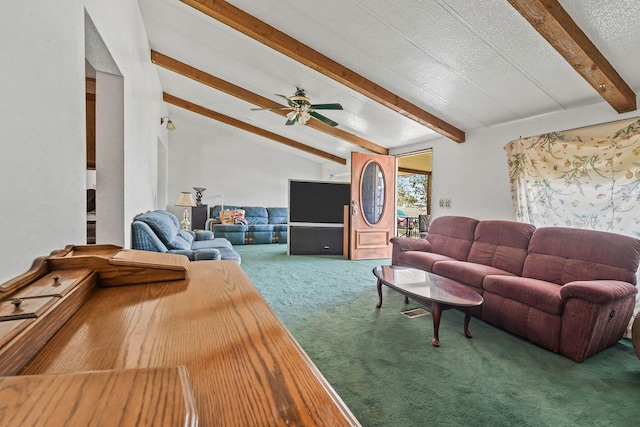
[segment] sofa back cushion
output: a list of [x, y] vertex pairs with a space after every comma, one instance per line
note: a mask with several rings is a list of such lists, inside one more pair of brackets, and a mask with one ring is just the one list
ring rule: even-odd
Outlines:
[[286, 207], [267, 207], [268, 217], [268, 224], [287, 224], [288, 220], [288, 213]]
[[619, 234], [600, 231], [558, 227], [546, 227], [536, 229], [533, 234], [529, 246], [529, 254], [525, 261], [522, 275], [563, 285], [576, 280], [619, 280], [636, 284], [636, 274], [640, 258], [640, 240]]
[[522, 273], [524, 262], [527, 256], [527, 251], [530, 239], [535, 229], [534, 225], [512, 221], [486, 220], [478, 223], [475, 229], [474, 240], [468, 256], [467, 261], [494, 267], [518, 275]]
[[426, 238], [431, 244], [431, 251], [435, 253], [447, 256], [462, 261], [466, 261], [472, 244], [474, 239], [475, 228], [479, 221], [472, 218], [456, 216], [443, 216], [432, 219]]
[[173, 214], [167, 211], [156, 210], [139, 215], [134, 220], [145, 222], [162, 242], [165, 246], [170, 247], [171, 242], [175, 239], [178, 234], [179, 229], [180, 229], [178, 220]]
[[180, 229], [178, 233], [171, 242], [167, 243], [167, 247], [170, 249], [181, 250], [191, 250], [192, 248], [193, 236], [184, 230]]
[[268, 224], [268, 213], [266, 207], [243, 206], [241, 209], [245, 210], [245, 218], [249, 225], [259, 225]]

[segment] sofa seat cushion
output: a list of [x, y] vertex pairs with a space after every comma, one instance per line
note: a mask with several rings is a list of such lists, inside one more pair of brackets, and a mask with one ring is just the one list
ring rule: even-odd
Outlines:
[[434, 264], [439, 261], [454, 260], [454, 259], [445, 255], [430, 252], [416, 251], [405, 251], [397, 254], [397, 265], [420, 269], [431, 272]]
[[557, 315], [561, 315], [564, 304], [560, 297], [560, 292], [561, 286], [550, 282], [534, 279], [515, 276], [490, 275], [484, 278], [484, 290], [538, 309], [547, 313]]
[[215, 249], [224, 248], [232, 248], [232, 245], [230, 241], [224, 238], [218, 238], [220, 237], [209, 240], [194, 241], [192, 247], [193, 250], [198, 250], [208, 248], [217, 248]]
[[219, 232], [244, 232], [248, 231], [248, 225], [240, 224], [215, 224], [213, 228], [214, 236], [215, 238], [216, 233]]
[[288, 225], [284, 224], [274, 224], [273, 226], [273, 230], [279, 232], [287, 232], [288, 230]]
[[286, 207], [267, 207], [268, 217], [268, 224], [287, 224], [288, 220], [288, 212]]
[[487, 265], [469, 262], [452, 260], [446, 261], [439, 261], [434, 264], [433, 269], [433, 273], [449, 278], [476, 288], [482, 289], [484, 278], [489, 275], [503, 275], [514, 276], [512, 273]]

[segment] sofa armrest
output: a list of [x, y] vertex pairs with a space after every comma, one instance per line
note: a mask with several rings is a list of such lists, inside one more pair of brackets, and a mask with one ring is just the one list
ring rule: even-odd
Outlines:
[[192, 250], [176, 249], [172, 249], [167, 252], [173, 254], [183, 255], [190, 259], [190, 260], [194, 260], [193, 257], [193, 252]]
[[195, 240], [198, 241], [208, 240], [212, 240], [214, 236], [214, 232], [207, 230], [200, 230], [195, 232]]
[[133, 221], [132, 226], [132, 249], [166, 253], [168, 249], [152, 230], [147, 223], [140, 221]]
[[205, 248], [199, 249], [194, 251], [194, 261], [207, 260], [221, 260], [221, 254], [219, 250], [215, 248]]
[[603, 349], [614, 344], [623, 337], [632, 315], [635, 302], [635, 296], [638, 291], [635, 286], [627, 282], [611, 280], [571, 281], [560, 288], [560, 297], [564, 302], [561, 324], [560, 353], [575, 361], [580, 362]]
[[393, 245], [392, 252], [392, 264], [396, 266], [398, 261], [397, 258], [399, 253], [406, 251], [418, 251], [431, 252], [431, 246], [430, 242], [425, 239], [421, 238], [399, 237], [392, 237], [389, 242]]
[[204, 230], [213, 231], [213, 227], [215, 224], [219, 224], [219, 221], [215, 218], [209, 218], [205, 221]]
[[430, 242], [425, 239], [420, 238], [400, 237], [392, 237], [390, 240], [395, 250], [397, 247], [399, 251], [405, 251], [414, 250], [427, 252], [431, 252], [431, 246]]
[[623, 299], [629, 296], [635, 295], [639, 292], [635, 286], [627, 282], [612, 280], [592, 280], [588, 281], [578, 281], [570, 282], [562, 286], [560, 290], [560, 298], [565, 302], [570, 298], [576, 298], [595, 303], [603, 304]]

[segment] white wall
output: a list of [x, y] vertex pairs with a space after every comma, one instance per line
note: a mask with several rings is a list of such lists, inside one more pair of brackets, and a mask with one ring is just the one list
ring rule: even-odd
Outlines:
[[182, 209], [173, 205], [182, 191], [190, 191], [195, 196], [194, 187], [204, 187], [202, 203], [210, 205], [220, 204], [220, 199], [213, 196], [224, 195], [224, 205], [266, 206], [288, 206], [288, 179], [321, 179], [322, 169], [320, 164], [279, 150], [274, 150], [279, 144], [270, 140], [245, 132], [238, 131], [227, 125], [191, 113], [179, 111], [172, 107], [173, 114], [172, 119], [177, 129], [169, 134], [169, 183], [166, 209], [175, 213], [181, 219]]
[[156, 71], [149, 59], [149, 48], [136, 1], [128, 0], [58, 0], [54, 1], [41, 0], [25, 2], [8, 2], [0, 15], [0, 94], [0, 114], [3, 124], [2, 141], [0, 145], [0, 193], [3, 242], [0, 252], [0, 283], [27, 270], [34, 259], [71, 244], [86, 243], [86, 200], [85, 99], [84, 88], [85, 66], [85, 40], [84, 31], [85, 7], [124, 77], [124, 177], [126, 190], [124, 195], [125, 237], [129, 232], [130, 217], [136, 212], [154, 205], [156, 198], [156, 155], [158, 135], [164, 133], [158, 119], [166, 112]]

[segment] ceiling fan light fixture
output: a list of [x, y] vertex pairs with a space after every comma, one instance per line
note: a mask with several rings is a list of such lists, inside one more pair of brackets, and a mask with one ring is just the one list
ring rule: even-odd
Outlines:
[[311, 115], [306, 111], [301, 111], [298, 117], [298, 123], [302, 125], [305, 125], [307, 121], [311, 118]]
[[312, 116], [322, 122], [331, 126], [338, 126], [338, 123], [316, 112], [315, 110], [341, 110], [344, 108], [339, 103], [317, 104], [312, 104], [310, 99], [306, 95], [303, 89], [298, 88], [294, 96], [287, 96], [279, 94], [274, 95], [286, 99], [288, 106], [284, 107], [272, 107], [252, 108], [252, 110], [268, 110], [272, 111], [283, 110], [292, 110], [286, 114], [287, 120], [286, 125], [292, 125], [296, 123], [300, 125], [306, 125]]

